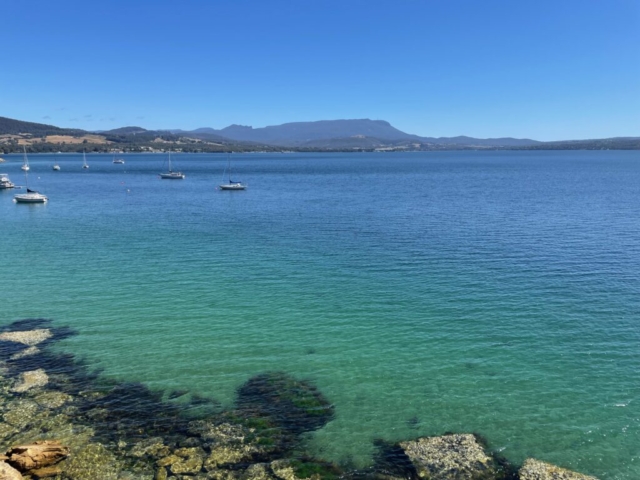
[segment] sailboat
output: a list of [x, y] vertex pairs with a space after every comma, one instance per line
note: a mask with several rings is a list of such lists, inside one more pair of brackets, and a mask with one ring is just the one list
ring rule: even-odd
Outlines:
[[83, 164], [82, 168], [84, 169], [88, 169], [89, 167], [89, 166], [86, 161], [86, 152], [87, 151], [83, 150]]
[[184, 179], [185, 177], [184, 173], [178, 172], [174, 172], [172, 171], [171, 162], [171, 152], [169, 152], [168, 165], [168, 172], [159, 174], [161, 179]]
[[30, 167], [29, 166], [28, 160], [26, 152], [26, 148], [23, 144], [24, 158], [24, 162], [22, 167], [21, 168], [24, 172], [29, 171]]
[[55, 162], [52, 168], [55, 171], [60, 171], [61, 169], [61, 168], [57, 161], [56, 164]]
[[227, 169], [228, 175], [228, 182], [219, 185], [220, 190], [244, 190], [247, 188], [245, 184], [237, 181], [233, 181], [231, 178], [231, 168], [230, 157], [228, 154], [228, 165]]
[[[14, 195], [14, 199], [16, 203], [45, 203], [48, 201], [48, 197], [36, 191], [29, 189], [28, 184], [28, 167], [25, 171], [25, 178], [27, 193], [23, 194], [18, 194]], [[26, 149], [25, 150], [25, 162], [27, 162]]]
[[112, 163], [115, 164], [123, 164], [125, 163], [124, 159], [120, 158], [116, 158], [115, 154]]

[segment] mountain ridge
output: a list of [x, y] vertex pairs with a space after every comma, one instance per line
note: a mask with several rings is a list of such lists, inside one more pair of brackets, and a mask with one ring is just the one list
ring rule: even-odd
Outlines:
[[224, 151], [278, 151], [284, 149], [304, 151], [403, 150], [500, 149], [629, 149], [640, 150], [640, 137], [618, 137], [605, 139], [571, 140], [543, 142], [525, 138], [504, 137], [483, 139], [466, 136], [444, 137], [424, 137], [403, 132], [384, 120], [356, 119], [322, 120], [310, 122], [293, 122], [257, 128], [245, 125], [233, 124], [221, 129], [203, 127], [188, 131], [180, 129], [150, 130], [137, 126], [127, 126], [104, 131], [90, 131], [66, 128], [0, 117], [0, 151], [7, 153], [21, 150], [24, 144], [34, 151], [81, 151], [86, 148], [98, 151], [126, 150], [131, 151], [162, 151], [166, 150], [219, 152]]

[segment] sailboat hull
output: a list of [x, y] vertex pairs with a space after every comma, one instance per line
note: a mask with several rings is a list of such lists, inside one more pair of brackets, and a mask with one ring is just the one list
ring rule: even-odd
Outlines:
[[222, 190], [244, 190], [246, 189], [246, 185], [240, 184], [223, 184], [218, 187]]
[[184, 179], [185, 175], [181, 173], [176, 172], [173, 172], [169, 173], [163, 173], [159, 174], [161, 179]]
[[49, 200], [45, 195], [34, 193], [28, 193], [26, 194], [19, 194], [14, 196], [14, 200], [18, 203], [45, 203]]

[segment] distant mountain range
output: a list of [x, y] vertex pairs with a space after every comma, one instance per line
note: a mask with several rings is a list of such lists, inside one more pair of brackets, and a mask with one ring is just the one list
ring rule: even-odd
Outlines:
[[28, 144], [31, 151], [76, 151], [84, 149], [99, 151], [123, 150], [132, 151], [161, 151], [165, 150], [218, 152], [223, 151], [277, 151], [285, 149], [302, 151], [365, 150], [395, 151], [470, 149], [640, 149], [640, 137], [625, 137], [605, 139], [551, 142], [542, 142], [530, 139], [519, 139], [510, 137], [482, 139], [464, 136], [450, 137], [423, 137], [402, 132], [383, 120], [360, 119], [286, 123], [281, 125], [254, 128], [250, 126], [234, 125], [218, 130], [211, 128], [200, 128], [188, 131], [178, 129], [166, 130], [149, 130], [136, 126], [129, 126], [106, 131], [88, 131], [76, 129], [67, 129], [54, 126], [0, 117], [0, 151], [8, 152], [20, 150], [22, 144]]
[[187, 132], [180, 130], [170, 130], [174, 133], [194, 135], [211, 134], [221, 137], [238, 141], [246, 141], [271, 145], [295, 147], [315, 147], [330, 148], [332, 143], [345, 143], [345, 139], [350, 139], [347, 143], [355, 146], [360, 143], [366, 145], [378, 144], [382, 145], [412, 142], [445, 145], [470, 145], [503, 147], [535, 145], [541, 143], [534, 140], [509, 138], [485, 139], [478, 139], [470, 137], [444, 137], [436, 138], [419, 136], [402, 132], [383, 120], [355, 119], [351, 120], [328, 120], [309, 122], [298, 122], [260, 128], [254, 128], [250, 126], [232, 125], [220, 130], [209, 128], [201, 128]]

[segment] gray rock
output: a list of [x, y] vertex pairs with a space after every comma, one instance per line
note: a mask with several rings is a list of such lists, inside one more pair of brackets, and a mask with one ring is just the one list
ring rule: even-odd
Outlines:
[[520, 480], [597, 480], [596, 477], [589, 476], [558, 467], [554, 465], [540, 461], [535, 459], [529, 458], [524, 463], [519, 472], [519, 476]]
[[11, 360], [15, 360], [26, 357], [34, 355], [40, 352], [39, 348], [36, 346], [31, 346], [15, 354], [10, 357]]

